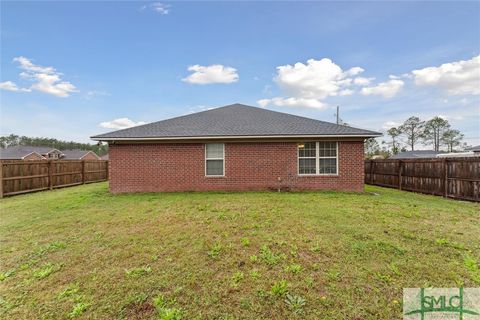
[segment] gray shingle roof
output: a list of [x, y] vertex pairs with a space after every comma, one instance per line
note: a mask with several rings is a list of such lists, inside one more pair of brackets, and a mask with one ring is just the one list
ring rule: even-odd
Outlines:
[[90, 152], [91, 151], [84, 150], [80, 150], [77, 149], [73, 150], [62, 150], [63, 155], [64, 153], [64, 157], [62, 157], [62, 159], [69, 160], [79, 160], [84, 156]]
[[439, 151], [427, 150], [416, 150], [414, 151], [409, 151], [401, 152], [396, 155], [391, 156], [390, 159], [406, 159], [425, 158], [434, 158], [437, 156], [436, 155], [444, 153], [444, 152]]
[[234, 104], [210, 110], [134, 127], [90, 137], [95, 140], [107, 140], [137, 139], [174, 138], [185, 139], [195, 137], [217, 137], [256, 136], [270, 137], [281, 136], [356, 136], [361, 137], [380, 136], [381, 134], [377, 132], [316, 120], [299, 116], [238, 104]]
[[471, 151], [478, 152], [480, 151], [480, 145], [476, 145], [478, 146], [474, 146], [466, 149], [467, 151]]
[[12, 146], [4, 149], [0, 149], [0, 159], [10, 160], [17, 159], [21, 159], [26, 156], [34, 152], [39, 153], [37, 154], [43, 155], [55, 149], [50, 147], [44, 147], [24, 146]]

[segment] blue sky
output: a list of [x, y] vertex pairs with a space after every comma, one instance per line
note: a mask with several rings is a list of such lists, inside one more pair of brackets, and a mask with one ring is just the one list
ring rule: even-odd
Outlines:
[[454, 127], [463, 131], [469, 144], [480, 144], [480, 2], [140, 2], [56, 2], [9, 2], [1, 1], [1, 134], [13, 133], [89, 142], [89, 136], [138, 123], [150, 122], [237, 102], [334, 122], [334, 106], [340, 105], [342, 119], [353, 126], [383, 131], [413, 115], [426, 119], [436, 115], [446, 117]]

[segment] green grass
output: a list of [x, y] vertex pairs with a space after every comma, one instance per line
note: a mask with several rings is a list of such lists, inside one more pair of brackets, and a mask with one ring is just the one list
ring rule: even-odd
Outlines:
[[282, 193], [269, 192], [231, 193], [109, 194], [105, 182], [8, 198], [0, 200], [0, 319], [332, 319], [396, 319], [401, 317], [402, 287], [480, 287], [480, 206], [476, 204], [368, 186], [365, 194], [330, 192]]

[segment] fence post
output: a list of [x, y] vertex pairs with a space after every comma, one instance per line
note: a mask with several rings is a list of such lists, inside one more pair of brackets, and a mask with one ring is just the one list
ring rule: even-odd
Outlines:
[[48, 186], [51, 191], [53, 188], [53, 160], [48, 160]]
[[448, 195], [448, 167], [447, 158], [445, 158], [443, 159], [444, 175], [443, 179], [444, 183], [444, 197], [447, 197]]
[[3, 162], [0, 161], [0, 198], [3, 198]]
[[375, 179], [373, 177], [373, 173], [376, 171], [372, 169], [375, 164], [375, 160], [370, 160], [370, 183], [373, 184], [374, 184]]
[[82, 160], [82, 184], [85, 184], [86, 179], [85, 176], [85, 160]]
[[403, 167], [403, 163], [400, 159], [398, 163], [399, 163], [398, 178], [398, 189], [401, 190], [402, 190], [402, 181]]
[[106, 161], [106, 180], [109, 181], [109, 161]]

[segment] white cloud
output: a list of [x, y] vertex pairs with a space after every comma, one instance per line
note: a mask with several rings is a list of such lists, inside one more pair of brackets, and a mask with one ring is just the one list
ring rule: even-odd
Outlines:
[[196, 84], [201, 84], [224, 83], [232, 83], [238, 81], [239, 77], [235, 68], [225, 66], [216, 64], [218, 65], [203, 66], [195, 65], [188, 67], [188, 71], [194, 72], [192, 74], [182, 80], [189, 83]]
[[139, 8], [139, 11], [143, 11], [148, 8], [153, 11], [157, 13], [162, 15], [166, 15], [170, 13], [171, 7], [170, 5], [164, 4], [159, 2], [155, 2], [148, 5], [144, 5]]
[[401, 125], [402, 124], [394, 121], [389, 121], [385, 122], [382, 126], [383, 129], [386, 130], [387, 130], [393, 127], [397, 127]]
[[32, 90], [25, 88], [19, 88], [14, 82], [10, 81], [0, 82], [0, 89], [15, 92], [29, 92]]
[[413, 70], [412, 73], [416, 84], [420, 86], [437, 86], [443, 89], [450, 95], [464, 95], [468, 94], [475, 95], [480, 95], [480, 55], [469, 60], [452, 62], [443, 64], [438, 67], [429, 67], [417, 70]]
[[261, 99], [257, 101], [258, 105], [262, 107], [265, 107], [271, 104], [280, 107], [306, 108], [313, 109], [324, 109], [328, 105], [317, 99], [311, 98], [298, 98], [292, 97], [288, 98], [276, 97], [271, 99]]
[[368, 85], [373, 78], [358, 77], [365, 70], [360, 67], [354, 67], [344, 70], [330, 59], [324, 58], [320, 60], [311, 59], [307, 60], [306, 64], [298, 62], [293, 65], [285, 65], [277, 67], [277, 74], [274, 78], [274, 80], [284, 92], [287, 97], [278, 97], [270, 99], [262, 99], [256, 102], [261, 106], [264, 107], [270, 104], [277, 106], [298, 107], [321, 109], [328, 107], [327, 103], [323, 101], [328, 97], [337, 96], [349, 96], [355, 93], [354, 89], [359, 86], [363, 86]]
[[34, 64], [27, 58], [21, 56], [13, 59], [14, 62], [18, 62], [20, 64], [20, 68], [25, 71], [20, 73], [20, 77], [34, 82], [30, 88], [18, 88], [13, 82], [9, 81], [3, 82], [0, 88], [6, 90], [28, 92], [35, 90], [60, 97], [68, 97], [70, 93], [78, 91], [74, 85], [67, 81], [63, 81], [61, 78], [62, 74], [52, 67], [45, 67]]
[[379, 83], [378, 85], [370, 87], [366, 87], [362, 88], [361, 93], [363, 95], [380, 95], [386, 98], [391, 98], [395, 96], [400, 90], [404, 85], [404, 81], [402, 80], [396, 79], [392, 79], [385, 82]]
[[348, 70], [344, 71], [330, 59], [325, 58], [320, 60], [309, 59], [306, 64], [299, 62], [293, 65], [286, 65], [277, 67], [277, 75], [274, 79], [288, 94], [295, 97], [323, 99], [329, 96], [338, 96], [342, 90], [351, 85], [354, 80], [352, 77], [364, 71], [361, 67], [354, 67]]
[[170, 10], [170, 6], [159, 2], [154, 2], [156, 3], [152, 3], [150, 6], [154, 12], [158, 13], [162, 15], [166, 15], [169, 14]]
[[354, 80], [354, 84], [357, 85], [361, 86], [365, 86], [370, 84], [372, 80], [376, 79], [374, 78], [356, 77]]
[[141, 125], [146, 124], [146, 122], [138, 121], [140, 122], [135, 122], [128, 118], [119, 118], [111, 121], [104, 122], [100, 123], [100, 127], [111, 129], [123, 129]]
[[84, 97], [86, 100], [90, 100], [96, 97], [105, 96], [110, 96], [110, 94], [108, 92], [104, 91], [91, 90], [86, 93]]

